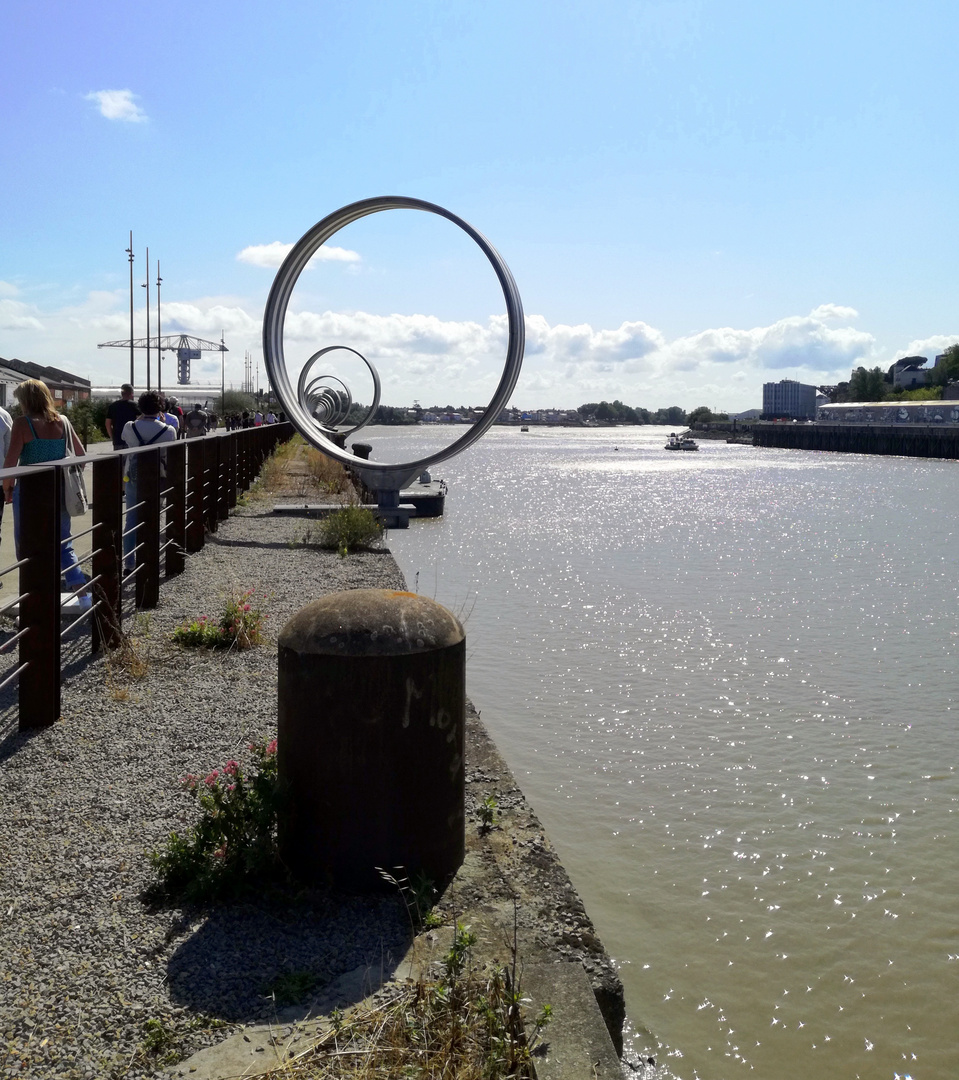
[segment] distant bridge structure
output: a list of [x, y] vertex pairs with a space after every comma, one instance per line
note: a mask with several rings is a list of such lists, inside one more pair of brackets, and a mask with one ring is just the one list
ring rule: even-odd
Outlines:
[[228, 350], [221, 338], [219, 343], [184, 334], [175, 334], [156, 337], [111, 341], [98, 344], [98, 348], [147, 349], [147, 388], [150, 388], [150, 374], [149, 357], [151, 348], [156, 350], [158, 359], [157, 370], [157, 388], [160, 389], [161, 377], [160, 357], [163, 351], [175, 351], [177, 355], [177, 383], [182, 386], [190, 383], [191, 361], [200, 359], [201, 353], [205, 351], [211, 351], [223, 354]]

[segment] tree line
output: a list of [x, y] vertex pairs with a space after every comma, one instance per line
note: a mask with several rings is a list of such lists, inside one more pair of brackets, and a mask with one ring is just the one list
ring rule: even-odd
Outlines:
[[959, 380], [959, 342], [947, 348], [935, 366], [929, 373], [927, 381], [923, 386], [910, 390], [894, 386], [895, 363], [885, 371], [878, 366], [871, 369], [860, 366], [853, 371], [848, 382], [839, 383], [830, 394], [830, 400], [835, 403], [844, 402], [877, 402], [885, 400], [939, 400], [942, 396], [943, 388], [950, 382]]
[[689, 412], [677, 406], [663, 408], [653, 411], [640, 407], [630, 407], [618, 400], [611, 402], [604, 401], [586, 403], [578, 407], [577, 412], [585, 420], [601, 422], [644, 425], [688, 426], [697, 423], [728, 420], [728, 415], [724, 413], [714, 413], [706, 406], [700, 406]]

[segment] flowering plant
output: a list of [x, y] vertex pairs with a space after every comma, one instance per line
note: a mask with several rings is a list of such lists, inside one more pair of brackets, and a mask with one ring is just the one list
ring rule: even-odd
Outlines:
[[173, 642], [184, 646], [218, 648], [249, 648], [261, 643], [261, 624], [266, 617], [256, 603], [253, 589], [237, 594], [227, 600], [223, 613], [218, 622], [212, 622], [205, 616], [186, 622], [173, 631]]
[[203, 777], [189, 773], [180, 784], [195, 798], [201, 810], [200, 820], [183, 836], [172, 831], [166, 843], [151, 853], [150, 860], [168, 893], [192, 900], [208, 899], [239, 890], [253, 878], [261, 878], [275, 873], [279, 866], [276, 832], [277, 816], [280, 800], [277, 774], [276, 745], [274, 740], [249, 746], [254, 758], [254, 767], [248, 775], [237, 761], [232, 760]]

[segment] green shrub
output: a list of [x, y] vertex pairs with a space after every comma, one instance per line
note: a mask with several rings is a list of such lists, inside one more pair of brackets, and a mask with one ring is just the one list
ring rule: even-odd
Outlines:
[[369, 549], [381, 539], [384, 530], [372, 510], [360, 506], [352, 505], [333, 512], [321, 521], [318, 530], [318, 544], [321, 548], [338, 551], [342, 556], [354, 551]]
[[167, 894], [189, 900], [208, 900], [226, 894], [239, 892], [254, 881], [275, 876], [279, 866], [276, 832], [280, 798], [275, 741], [250, 745], [255, 761], [254, 771], [248, 776], [234, 759], [205, 777], [189, 774], [182, 782], [182, 787], [196, 799], [201, 811], [200, 819], [185, 836], [172, 831], [166, 842], [150, 854], [150, 860]]
[[261, 642], [261, 625], [265, 616], [256, 603], [253, 589], [240, 594], [236, 594], [226, 602], [223, 613], [218, 622], [211, 622], [206, 615], [193, 619], [176, 628], [173, 633], [173, 642], [188, 647], [227, 648], [251, 648]]

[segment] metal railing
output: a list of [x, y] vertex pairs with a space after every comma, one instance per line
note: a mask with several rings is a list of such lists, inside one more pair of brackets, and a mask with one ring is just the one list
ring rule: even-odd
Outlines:
[[[215, 532], [278, 444], [293, 436], [292, 424], [282, 423], [199, 438], [0, 471], [0, 479], [16, 477], [19, 485], [19, 559], [0, 568], [0, 579], [19, 571], [18, 595], [0, 602], [0, 616], [15, 617], [11, 636], [2, 635], [0, 655], [17, 655], [0, 675], [0, 690], [17, 683], [20, 731], [51, 725], [60, 715], [62, 672], [61, 648], [65, 639], [88, 627], [91, 651], [118, 647], [123, 641], [123, 619], [133, 612], [157, 606], [161, 580], [183, 572], [186, 555], [201, 550], [208, 532]], [[92, 465], [91, 525], [61, 541], [62, 469], [81, 462]], [[77, 559], [89, 580], [84, 586], [65, 593], [61, 585], [61, 546], [89, 537], [91, 550]], [[137, 456], [136, 505], [124, 507], [123, 476], [129, 456]], [[124, 523], [130, 510], [138, 511], [129, 532], [134, 542], [125, 559], [133, 568], [124, 573]], [[79, 598], [91, 595], [89, 607]]]

